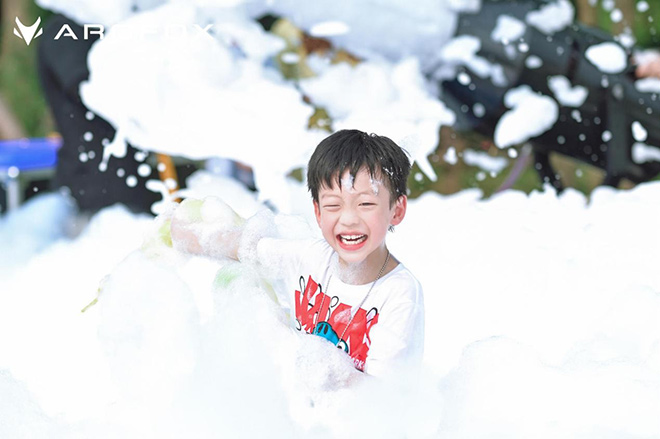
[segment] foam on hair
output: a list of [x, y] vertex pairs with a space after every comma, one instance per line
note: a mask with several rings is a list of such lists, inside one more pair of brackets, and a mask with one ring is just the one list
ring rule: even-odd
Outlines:
[[307, 183], [313, 199], [318, 202], [319, 189], [323, 186], [331, 188], [335, 186], [342, 188], [342, 177], [347, 170], [352, 180], [362, 168], [367, 170], [373, 180], [383, 180], [390, 191], [390, 203], [393, 204], [401, 196], [407, 194], [407, 181], [411, 165], [407, 152], [389, 138], [356, 130], [341, 130], [321, 141], [309, 160], [307, 178]]

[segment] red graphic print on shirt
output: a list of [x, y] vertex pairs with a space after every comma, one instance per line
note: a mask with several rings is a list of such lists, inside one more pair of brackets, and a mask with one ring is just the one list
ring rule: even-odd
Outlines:
[[[363, 370], [371, 343], [369, 334], [371, 329], [378, 321], [378, 310], [374, 307], [368, 312], [361, 307], [356, 313], [351, 322], [351, 306], [341, 303], [338, 296], [331, 297], [322, 292], [323, 287], [309, 276], [307, 283], [301, 275], [300, 282], [300, 290], [295, 291], [295, 312], [298, 328], [306, 332], [315, 334], [327, 339], [346, 351], [350, 356], [359, 370]], [[346, 327], [350, 320], [350, 327]]]

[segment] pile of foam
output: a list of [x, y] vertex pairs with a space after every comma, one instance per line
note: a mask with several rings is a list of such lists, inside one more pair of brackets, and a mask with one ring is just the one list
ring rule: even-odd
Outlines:
[[[427, 324], [424, 365], [417, 388], [407, 381], [382, 383], [356, 372], [345, 355], [320, 338], [298, 334], [289, 327], [283, 292], [276, 281], [264, 277], [248, 264], [191, 257], [172, 250], [161, 237], [162, 217], [153, 222], [115, 207], [99, 213], [78, 239], [56, 241], [0, 281], [0, 370], [12, 398], [11, 416], [19, 423], [0, 424], [10, 435], [78, 437], [138, 437], [207, 436], [342, 437], [348, 434], [429, 437], [548, 436], [595, 437], [622, 434], [647, 438], [659, 434], [656, 415], [660, 407], [660, 332], [656, 324], [660, 311], [660, 288], [651, 257], [660, 243], [655, 232], [660, 184], [653, 183], [628, 191], [597, 189], [589, 204], [582, 195], [570, 189], [559, 198], [550, 191], [525, 195], [511, 190], [484, 202], [477, 191], [466, 191], [454, 196], [426, 195], [410, 202], [407, 218], [388, 239], [392, 252], [418, 276], [425, 290]], [[308, 233], [297, 217], [277, 216], [274, 227], [291, 234]], [[81, 309], [97, 297], [99, 282], [107, 273], [96, 303], [81, 314]], [[220, 180], [204, 185], [223, 191], [230, 187]], [[631, 221], [618, 222], [624, 211]], [[250, 199], [246, 191], [237, 200]], [[44, 199], [43, 218], [49, 209]]]

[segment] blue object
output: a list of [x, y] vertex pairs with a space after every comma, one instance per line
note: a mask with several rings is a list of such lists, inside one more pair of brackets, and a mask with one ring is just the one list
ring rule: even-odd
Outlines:
[[348, 347], [347, 343], [339, 338], [336, 332], [328, 322], [320, 322], [316, 324], [316, 325], [312, 333], [313, 334], [321, 337], [329, 341], [334, 344], [337, 348], [341, 349], [348, 353]]
[[33, 138], [28, 139], [0, 140], [0, 170], [5, 170], [14, 167], [22, 172], [39, 169], [53, 168], [57, 163], [57, 152], [62, 144], [62, 140], [58, 138]]
[[18, 208], [23, 198], [23, 180], [39, 175], [52, 173], [57, 163], [57, 152], [62, 144], [62, 140], [58, 138], [26, 138], [10, 140], [0, 140], [0, 184], [6, 189], [6, 205], [8, 212]]
[[336, 345], [339, 341], [339, 337], [330, 324], [326, 322], [320, 322], [316, 324], [312, 334], [322, 337]]

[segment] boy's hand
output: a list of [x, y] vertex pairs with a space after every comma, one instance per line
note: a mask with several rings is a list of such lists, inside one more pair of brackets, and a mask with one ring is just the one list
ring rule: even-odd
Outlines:
[[213, 197], [209, 197], [203, 200], [193, 199], [186, 199], [174, 210], [170, 229], [173, 247], [180, 251], [219, 258], [229, 257], [230, 258], [237, 259], [237, 251], [242, 231], [244, 220], [229, 206], [220, 199]]

